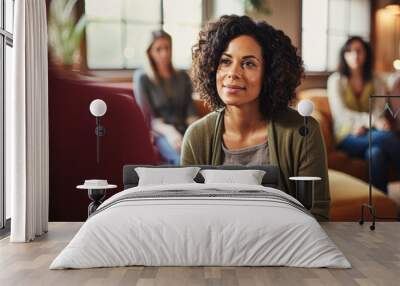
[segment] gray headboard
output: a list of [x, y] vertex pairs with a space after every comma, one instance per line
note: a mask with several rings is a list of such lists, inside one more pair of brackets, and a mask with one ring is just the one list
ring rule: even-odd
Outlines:
[[[262, 183], [263, 186], [273, 187], [277, 188], [279, 185], [279, 167], [270, 165], [264, 166], [220, 166], [198, 165], [202, 169], [219, 169], [230, 170], [251, 169], [255, 169], [267, 171], [263, 178]], [[178, 168], [183, 166], [169, 165], [124, 165], [123, 170], [123, 179], [124, 189], [135, 187], [138, 185], [139, 178], [135, 170], [136, 167], [159, 167]], [[204, 179], [200, 173], [195, 177], [195, 181], [199, 183], [203, 183]]]

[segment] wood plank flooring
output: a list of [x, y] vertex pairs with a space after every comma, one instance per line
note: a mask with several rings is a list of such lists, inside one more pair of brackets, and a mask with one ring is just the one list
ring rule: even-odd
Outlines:
[[238, 286], [289, 285], [359, 285], [363, 286], [378, 285], [386, 286], [395, 285], [400, 285], [400, 222], [378, 222], [376, 231], [369, 231], [369, 222], [362, 226], [355, 222], [337, 223], [328, 222], [321, 224], [331, 238], [344, 253], [352, 264], [353, 268], [348, 270], [336, 269], [314, 269], [279, 267], [132, 267], [89, 269], [83, 270], [48, 270], [49, 265], [58, 253], [63, 249], [80, 227], [82, 223], [50, 223], [49, 233], [31, 243], [9, 243], [8, 237], [0, 241], [0, 286], [30, 285], [50, 285], [54, 286], [97, 285], [174, 286], [186, 285], [211, 286], [215, 285]]

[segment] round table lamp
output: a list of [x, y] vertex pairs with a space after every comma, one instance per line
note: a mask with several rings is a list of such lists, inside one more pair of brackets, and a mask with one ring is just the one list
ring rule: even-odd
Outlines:
[[303, 116], [310, 116], [312, 113], [314, 109], [314, 105], [313, 102], [307, 99], [304, 99], [300, 101], [298, 105], [298, 112]]
[[93, 116], [97, 117], [101, 117], [105, 114], [107, 110], [107, 106], [105, 102], [103, 100], [99, 99], [96, 99], [92, 101], [90, 105], [90, 111]]
[[105, 129], [100, 123], [100, 118], [105, 114], [107, 110], [107, 106], [105, 102], [103, 100], [99, 99], [95, 99], [90, 103], [90, 107], [89, 108], [92, 115], [96, 117], [96, 126], [95, 131], [97, 142], [96, 140], [97, 158], [97, 163], [101, 162], [100, 161], [100, 137], [105, 135], [106, 130]]

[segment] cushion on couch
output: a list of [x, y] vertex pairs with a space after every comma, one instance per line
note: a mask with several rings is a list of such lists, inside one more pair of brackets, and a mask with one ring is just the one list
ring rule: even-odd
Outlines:
[[[361, 180], [344, 173], [330, 169], [329, 170], [331, 204], [330, 221], [357, 221], [360, 219], [361, 211], [361, 205], [368, 202], [368, 197], [369, 185]], [[373, 204], [376, 208], [377, 216], [384, 217], [395, 217], [397, 212], [397, 206], [395, 202], [381, 192], [374, 188], [372, 190], [372, 198]], [[368, 220], [372, 219], [367, 210], [365, 212], [367, 221]]]

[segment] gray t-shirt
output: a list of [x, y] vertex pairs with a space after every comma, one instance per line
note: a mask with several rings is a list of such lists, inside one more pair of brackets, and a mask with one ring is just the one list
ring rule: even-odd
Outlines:
[[268, 141], [254, 146], [242, 148], [240, 149], [230, 150], [225, 147], [222, 142], [222, 147], [224, 154], [224, 158], [223, 165], [269, 165], [270, 161], [269, 154]]
[[182, 70], [177, 70], [170, 79], [165, 79], [157, 83], [151, 80], [143, 70], [137, 70], [134, 74], [133, 79], [134, 93], [136, 100], [142, 111], [149, 125], [152, 118], [160, 118], [164, 119], [165, 123], [174, 125], [182, 134], [186, 128], [186, 118], [196, 114], [192, 99], [192, 88], [191, 81], [187, 73]]

